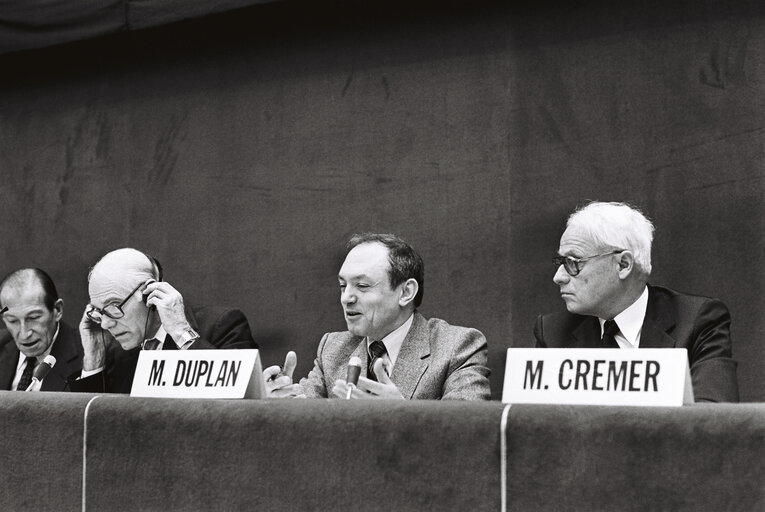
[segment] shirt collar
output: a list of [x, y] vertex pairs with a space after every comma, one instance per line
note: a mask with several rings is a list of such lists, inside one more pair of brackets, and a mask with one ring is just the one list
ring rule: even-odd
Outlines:
[[[396, 360], [404, 340], [413, 322], [414, 314], [412, 314], [402, 325], [387, 335], [381, 340], [385, 346], [389, 358], [392, 366], [395, 365]], [[374, 340], [370, 340], [367, 336], [367, 348], [369, 353], [369, 347]]]
[[[613, 318], [621, 333], [630, 345], [637, 347], [639, 342], [642, 326], [647, 309], [648, 297], [648, 290], [646, 286], [638, 299], [632, 304]], [[605, 320], [599, 318], [602, 334]]]

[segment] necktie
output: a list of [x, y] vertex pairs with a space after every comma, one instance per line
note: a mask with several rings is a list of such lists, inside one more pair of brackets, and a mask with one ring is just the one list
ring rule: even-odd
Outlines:
[[370, 360], [368, 366], [367, 375], [370, 380], [377, 381], [373, 368], [376, 360], [384, 356], [387, 352], [385, 346], [382, 341], [374, 341], [369, 348], [371, 355]]
[[33, 372], [36, 362], [36, 357], [26, 357], [26, 365], [23, 371], [19, 382], [16, 390], [24, 391], [28, 388], [32, 381]]
[[144, 343], [143, 350], [155, 350], [158, 348], [159, 344], [160, 343], [158, 339], [154, 338], [147, 340]]
[[604, 330], [602, 340], [602, 344], [603, 348], [620, 348], [618, 344], [615, 339], [615, 334], [619, 332], [619, 328], [614, 320], [609, 320], [604, 323]]

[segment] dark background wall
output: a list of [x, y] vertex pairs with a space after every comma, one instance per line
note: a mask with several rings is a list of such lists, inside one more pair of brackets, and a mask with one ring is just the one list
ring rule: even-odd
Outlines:
[[106, 251], [126, 245], [145, 250], [163, 261], [167, 279], [191, 302], [236, 305], [247, 313], [268, 365], [280, 362], [288, 348], [298, 351], [300, 376], [309, 371], [321, 334], [344, 329], [336, 280], [346, 238], [358, 231], [396, 232], [415, 245], [426, 262], [425, 314], [481, 329], [489, 338], [493, 396], [500, 397], [505, 347], [531, 345], [535, 314], [562, 309], [551, 264], [567, 213], [587, 200], [625, 200], [640, 206], [657, 225], [652, 282], [721, 299], [730, 305], [742, 400], [763, 400], [763, 246], [765, 91], [765, 16], [756, 3], [702, 2], [563, 3], [391, 2], [373, 7], [356, 2], [285, 1], [157, 28], [0, 56], [0, 262], [3, 272], [34, 264], [50, 271], [66, 300], [65, 319], [76, 325], [87, 301], [86, 270]]

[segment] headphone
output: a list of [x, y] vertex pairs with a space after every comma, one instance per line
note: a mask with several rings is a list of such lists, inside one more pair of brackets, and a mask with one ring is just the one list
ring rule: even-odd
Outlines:
[[[147, 253], [143, 252], [144, 256], [150, 261], [154, 275], [156, 278], [156, 280], [161, 282], [163, 279], [163, 269], [161, 263], [155, 258]], [[142, 299], [145, 305], [148, 299], [148, 294], [143, 293], [142, 295]]]

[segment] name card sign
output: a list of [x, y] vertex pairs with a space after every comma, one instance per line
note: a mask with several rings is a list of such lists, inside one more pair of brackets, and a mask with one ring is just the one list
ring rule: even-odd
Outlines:
[[644, 406], [679, 406], [694, 402], [686, 349], [592, 349], [508, 348], [502, 402], [507, 403], [564, 404]]
[[258, 398], [264, 397], [264, 386], [261, 363], [258, 349], [244, 349], [240, 350], [151, 350], [140, 351], [131, 391], [131, 396], [142, 397], [227, 399]]

